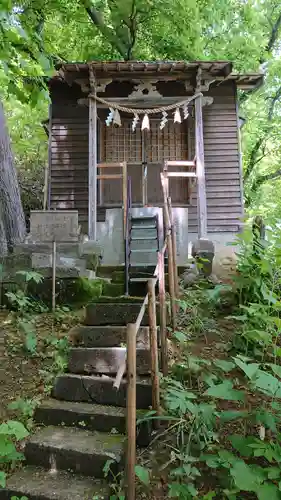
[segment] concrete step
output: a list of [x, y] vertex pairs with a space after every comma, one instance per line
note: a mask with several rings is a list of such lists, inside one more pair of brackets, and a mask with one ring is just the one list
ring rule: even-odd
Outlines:
[[115, 429], [120, 433], [125, 433], [125, 420], [126, 412], [125, 408], [78, 402], [74, 402], [62, 401], [50, 398], [42, 403], [35, 411], [34, 419], [37, 423], [47, 425], [63, 425], [71, 427], [85, 428], [91, 430], [95, 430], [103, 432], [109, 432], [113, 429]]
[[117, 468], [123, 457], [123, 452], [125, 436], [118, 434], [101, 433], [97, 431], [83, 430], [70, 427], [64, 427], [48, 426], [37, 431], [27, 442], [25, 448], [25, 455], [28, 465], [36, 465], [47, 469], [64, 470], [71, 471], [82, 475], [91, 476], [98, 478], [104, 478], [103, 468], [107, 460], [112, 459], [117, 463], [112, 466]]
[[[116, 374], [121, 364], [123, 363], [126, 356], [126, 347], [89, 348], [77, 347], [70, 349], [69, 356], [68, 369], [70, 373], [106, 374]], [[141, 375], [145, 375], [150, 373], [150, 351], [147, 349], [137, 349], [137, 373]]]
[[[85, 402], [97, 404], [126, 407], [126, 396], [127, 384], [125, 379], [122, 380], [118, 391], [113, 386], [114, 378], [107, 376], [93, 376], [70, 374], [63, 374], [56, 379], [52, 393], [52, 397], [61, 400], [68, 401]], [[146, 378], [137, 378], [137, 409], [147, 409], [152, 403], [152, 391], [150, 381], [150, 377]]]
[[[47, 426], [54, 425], [63, 425], [67, 427], [76, 427], [84, 429], [95, 430], [102, 432], [110, 432], [114, 429], [121, 434], [125, 434], [126, 428], [126, 412], [125, 408], [101, 405], [85, 403], [62, 401], [51, 398], [45, 401], [36, 409], [34, 417], [35, 421], [39, 424]], [[137, 433], [137, 445], [141, 447], [149, 444], [151, 433], [151, 422], [144, 422], [138, 426]], [[139, 414], [147, 413], [147, 410], [139, 410]]]
[[41, 468], [27, 466], [13, 474], [7, 481], [6, 488], [0, 490], [0, 500], [9, 500], [14, 496], [20, 498], [24, 496], [31, 500], [91, 500], [94, 498], [101, 500], [109, 500], [110, 496], [109, 486], [104, 481], [96, 480], [92, 478], [70, 473], [70, 472], [54, 470], [45, 470]]
[[[141, 300], [138, 304], [121, 304], [123, 303], [110, 304], [110, 306], [106, 303], [91, 303], [86, 306], [86, 311], [85, 324], [90, 326], [94, 325], [105, 325], [124, 326], [130, 323], [134, 323], [136, 320], [141, 308], [142, 302]], [[148, 326], [148, 315], [146, 311], [143, 319], [142, 326]]]
[[[93, 347], [119, 347], [123, 344], [126, 344], [126, 337], [127, 333], [126, 326], [91, 326], [79, 325], [72, 328], [68, 334], [70, 341], [74, 346]], [[137, 336], [137, 347], [142, 348], [149, 347], [149, 327], [140, 327]]]

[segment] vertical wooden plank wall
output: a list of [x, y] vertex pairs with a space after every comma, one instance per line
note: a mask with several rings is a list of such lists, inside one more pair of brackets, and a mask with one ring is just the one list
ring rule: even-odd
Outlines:
[[81, 93], [80, 89], [63, 85], [58, 83], [56, 87], [51, 89], [52, 107], [51, 121], [50, 168], [50, 209], [75, 209], [79, 211], [79, 222], [82, 226], [83, 231], [86, 233], [88, 229], [88, 189], [89, 133], [89, 108], [77, 105], [77, 99], [81, 97]]
[[[239, 219], [242, 214], [241, 185], [240, 162], [235, 93], [235, 86], [231, 83], [211, 88], [209, 92], [203, 94], [214, 97], [213, 105], [203, 107], [204, 150], [207, 208], [207, 223], [208, 233], [223, 232], [233, 233], [239, 231], [240, 224]], [[189, 232], [194, 234], [198, 232], [197, 215], [197, 196], [195, 191], [192, 197], [192, 205], [189, 209]], [[195, 128], [191, 132], [191, 140], [194, 145]], [[195, 145], [192, 152], [195, 153]]]

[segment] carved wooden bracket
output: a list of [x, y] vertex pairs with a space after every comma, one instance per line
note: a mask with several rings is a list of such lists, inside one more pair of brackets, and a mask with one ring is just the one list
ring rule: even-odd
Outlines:
[[159, 93], [154, 84], [157, 81], [153, 80], [155, 81], [142, 81], [134, 86], [134, 89], [132, 93], [128, 95], [128, 100], [139, 99], [137, 100], [144, 98], [144, 99], [151, 98], [163, 98], [162, 94]]

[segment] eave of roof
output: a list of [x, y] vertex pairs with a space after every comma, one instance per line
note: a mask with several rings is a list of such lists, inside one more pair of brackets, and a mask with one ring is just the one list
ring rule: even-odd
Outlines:
[[64, 71], [87, 71], [90, 64], [96, 73], [101, 73], [107, 75], [114, 75], [120, 73], [142, 73], [147, 74], [154, 73], [180, 73], [190, 71], [196, 71], [199, 67], [213, 75], [222, 76], [226, 76], [232, 72], [232, 63], [229, 61], [192, 61], [188, 62], [184, 61], [92, 61], [88, 63], [63, 63], [57, 68]]
[[221, 82], [230, 80], [235, 82], [238, 88], [242, 90], [249, 90], [260, 87], [263, 82], [263, 74], [259, 73], [246, 73], [244, 74], [232, 73], [232, 63], [229, 61], [206, 61], [192, 61], [188, 62], [182, 61], [92, 61], [88, 63], [62, 63], [57, 66], [57, 73], [51, 80], [56, 80], [61, 78], [67, 81], [76, 75], [77, 79], [83, 75], [88, 77], [89, 71], [89, 66], [91, 66], [96, 74], [97, 78], [129, 78], [133, 76], [151, 77], [165, 79], [165, 75], [168, 78], [184, 76], [195, 76], [199, 68], [201, 68], [203, 76]]

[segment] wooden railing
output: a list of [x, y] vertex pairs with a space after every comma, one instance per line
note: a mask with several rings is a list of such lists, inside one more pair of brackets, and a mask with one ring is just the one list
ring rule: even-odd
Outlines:
[[[164, 375], [167, 375], [168, 371], [167, 340], [166, 315], [165, 282], [165, 273], [164, 256], [167, 246], [168, 235], [167, 235], [162, 249], [158, 253], [158, 263], [154, 272], [154, 277], [148, 280], [148, 292], [142, 303], [138, 316], [135, 322], [127, 325], [127, 429], [126, 471], [127, 497], [128, 500], [135, 500], [135, 474], [136, 452], [136, 357], [137, 348], [136, 345], [137, 335], [143, 319], [146, 309], [148, 310], [151, 363], [150, 367], [151, 373], [152, 397], [152, 408], [155, 412], [155, 416], [160, 416], [160, 393], [159, 376], [158, 353], [157, 319], [156, 302], [156, 294], [155, 290], [157, 282], [159, 282], [160, 334], [161, 344], [161, 367]], [[169, 291], [175, 303], [175, 289]], [[169, 272], [173, 273], [173, 269], [170, 267]], [[159, 421], [155, 420], [156, 428]]]
[[[156, 416], [160, 414], [160, 391], [159, 378], [157, 320], [156, 303], [156, 286], [158, 282], [159, 296], [159, 334], [161, 346], [161, 369], [164, 376], [168, 374], [167, 318], [166, 294], [165, 285], [165, 255], [168, 251], [169, 292], [171, 307], [171, 322], [174, 330], [176, 323], [176, 313], [177, 281], [175, 245], [173, 241], [173, 230], [171, 215], [171, 205], [166, 196], [167, 192], [164, 181], [163, 187], [164, 199], [164, 216], [165, 239], [162, 248], [158, 252], [158, 261], [154, 271], [153, 277], [148, 280], [148, 290], [142, 304], [136, 321], [127, 325], [127, 346], [125, 355], [120, 366], [113, 386], [118, 390], [127, 366], [127, 435], [126, 468], [127, 500], [135, 500], [135, 474], [136, 452], [136, 377], [137, 371], [136, 367], [137, 335], [147, 309], [148, 310], [151, 363], [152, 407]], [[159, 422], [155, 420], [155, 427]]]
[[[177, 305], [176, 300], [179, 296], [178, 277], [176, 257], [176, 235], [173, 221], [171, 200], [169, 196], [169, 177], [183, 177], [196, 178], [196, 172], [168, 172], [168, 166], [180, 166], [195, 167], [195, 162], [180, 161], [166, 162], [161, 177], [164, 200], [163, 210], [165, 239], [162, 247], [158, 252], [158, 261], [154, 271], [153, 277], [148, 280], [148, 289], [135, 322], [127, 325], [127, 342], [126, 351], [113, 385], [118, 391], [123, 376], [127, 367], [127, 438], [126, 461], [126, 474], [127, 500], [135, 500], [135, 475], [136, 453], [136, 381], [137, 369], [136, 364], [137, 342], [137, 336], [147, 308], [148, 312], [151, 364], [152, 406], [156, 416], [160, 416], [160, 391], [158, 357], [157, 314], [156, 309], [156, 286], [158, 282], [159, 298], [159, 330], [161, 361], [161, 369], [164, 376], [168, 374], [167, 318], [167, 312], [165, 282], [165, 255], [168, 254], [168, 269], [171, 323], [173, 331], [175, 330], [176, 322]], [[159, 420], [155, 419], [155, 426], [159, 426]]]
[[[119, 179], [123, 180], [122, 181], [122, 194], [123, 216], [123, 224], [124, 236], [126, 229], [127, 211], [128, 201], [127, 202], [128, 189], [127, 185], [128, 183], [127, 166], [127, 162], [121, 162], [117, 163], [100, 163], [96, 166], [100, 169], [119, 168], [121, 169], [121, 173], [117, 174], [101, 174], [97, 175], [97, 180]], [[100, 203], [102, 206], [102, 182], [101, 185], [100, 197], [101, 197]]]

